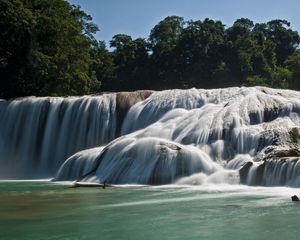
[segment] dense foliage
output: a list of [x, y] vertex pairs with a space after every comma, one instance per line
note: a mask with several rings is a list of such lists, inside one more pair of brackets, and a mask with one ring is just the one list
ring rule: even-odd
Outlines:
[[10, 97], [28, 95], [54, 95], [77, 94], [89, 93], [96, 83], [97, 85], [97, 79], [89, 75], [89, 68], [92, 62], [91, 53], [91, 47], [95, 41], [92, 34], [99, 30], [97, 26], [91, 22], [91, 17], [83, 12], [79, 7], [72, 6], [68, 3], [62, 0], [0, 0], [0, 27], [1, 31], [0, 40], [0, 76], [1, 82], [0, 97]]
[[71, 95], [86, 94], [101, 91], [115, 91], [145, 89], [189, 88], [193, 87], [202, 88], [211, 88], [241, 85], [262, 85], [280, 88], [300, 89], [300, 52], [298, 48], [300, 41], [299, 34], [290, 28], [290, 23], [285, 20], [273, 20], [266, 23], [254, 23], [249, 19], [242, 18], [235, 21], [232, 26], [226, 27], [222, 22], [208, 19], [193, 21], [186, 21], [182, 18], [177, 16], [169, 16], [158, 23], [151, 31], [148, 39], [139, 38], [135, 39], [125, 34], [117, 34], [111, 39], [109, 50], [102, 41], [97, 42], [92, 35], [100, 29], [92, 22], [92, 18], [84, 12], [77, 6], [71, 5], [63, 0], [0, 0], [0, 76], [1, 82], [0, 97], [4, 98], [31, 95]]

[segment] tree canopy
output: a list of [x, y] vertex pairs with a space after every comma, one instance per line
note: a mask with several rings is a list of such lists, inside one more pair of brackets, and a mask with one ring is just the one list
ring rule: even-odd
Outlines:
[[96, 79], [89, 76], [88, 70], [92, 60], [90, 52], [94, 41], [93, 35], [99, 28], [91, 22], [91, 17], [82, 11], [79, 7], [73, 6], [66, 2], [61, 0], [0, 0], [0, 28], [2, 32], [0, 36], [0, 61], [1, 97], [10, 97], [28, 95], [55, 95], [78, 94], [89, 93]]
[[220, 87], [261, 85], [280, 88], [300, 89], [300, 52], [298, 48], [300, 41], [299, 33], [291, 29], [289, 22], [283, 19], [277, 19], [264, 23], [255, 23], [251, 20], [246, 18], [237, 19], [232, 26], [227, 27], [222, 22], [210, 19], [185, 21], [181, 16], [168, 16], [153, 27], [147, 39], [143, 38], [134, 39], [130, 36], [122, 33], [115, 35], [111, 40], [109, 49], [103, 41], [97, 41], [93, 36], [99, 29], [92, 21], [92, 17], [86, 13], [78, 6], [74, 6], [63, 0], [0, 0], [0, 77], [1, 81], [0, 98], [6, 98], [32, 95], [41, 96], [48, 95], [52, 96], [89, 94], [104, 91], [125, 91], [143, 89], [196, 88], [213, 88]]

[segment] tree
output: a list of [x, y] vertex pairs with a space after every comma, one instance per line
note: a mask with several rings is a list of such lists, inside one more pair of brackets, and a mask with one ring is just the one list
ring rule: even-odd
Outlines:
[[149, 85], [149, 54], [149, 48], [148, 44], [144, 39], [140, 38], [133, 40], [130, 36], [123, 34], [119, 34], [114, 36], [110, 43], [110, 47], [114, 48], [113, 55], [114, 63], [116, 67], [115, 71], [116, 79], [107, 84], [108, 90], [115, 90], [119, 91], [124, 90], [135, 90], [145, 88]]
[[113, 86], [110, 85], [116, 80], [116, 74], [115, 72], [116, 66], [114, 62], [113, 54], [107, 50], [104, 41], [100, 41], [93, 44], [91, 50], [92, 62], [90, 66], [89, 67], [89, 76], [93, 79], [94, 85], [91, 89], [92, 92], [97, 92], [101, 90], [106, 91], [113, 91]]
[[284, 20], [283, 20], [278, 19], [267, 22], [267, 37], [271, 40], [276, 44], [276, 50], [275, 50], [277, 58], [277, 63], [278, 65], [282, 65], [287, 58], [295, 52], [300, 42], [300, 38], [297, 32], [290, 29], [290, 24], [288, 21]]
[[171, 88], [175, 86], [174, 82], [178, 82], [176, 78], [180, 77], [177, 71], [176, 61], [176, 57], [174, 54], [174, 50], [177, 45], [184, 27], [185, 22], [184, 22], [183, 18], [176, 16], [169, 16], [161, 21], [152, 29], [150, 34], [149, 39], [151, 46], [152, 55], [151, 57], [153, 69], [155, 69], [155, 74], [153, 75], [153, 79], [152, 86], [155, 88], [160, 89]]
[[212, 86], [218, 86], [220, 79], [221, 81], [220, 75], [222, 68], [225, 70], [224, 55], [224, 25], [219, 21], [214, 21], [206, 18], [204, 21], [189, 21], [186, 28], [182, 32], [177, 46], [175, 50], [176, 54], [176, 58], [180, 62], [176, 65], [182, 70], [183, 82], [186, 87], [199, 87], [206, 88]]
[[226, 62], [228, 65], [234, 82], [240, 85], [244, 83], [248, 76], [252, 74], [253, 70], [252, 59], [253, 55], [256, 50], [256, 43], [252, 36], [252, 30], [254, 26], [253, 22], [248, 19], [243, 18], [235, 21], [232, 27], [228, 28], [226, 31], [226, 42], [227, 46], [226, 53]]
[[190, 87], [207, 88], [223, 87], [241, 85], [262, 85], [271, 87], [300, 89], [300, 54], [298, 49], [300, 38], [297, 32], [292, 30], [288, 21], [278, 19], [263, 23], [256, 23], [246, 18], [237, 19], [232, 26], [226, 28], [222, 22], [208, 19], [185, 22], [180, 16], [168, 16], [153, 27], [147, 40], [142, 38], [133, 39], [130, 35], [118, 34], [113, 37], [110, 43], [111, 48], [107, 49], [104, 42], [95, 40], [94, 35], [99, 29], [92, 21], [92, 17], [81, 10], [79, 6], [71, 5], [64, 0], [0, 0], [0, 76], [1, 82], [0, 97], [5, 98], [30, 95], [73, 95], [93, 93], [99, 91], [118, 91], [144, 89], [188, 88]]
[[[3, 92], [1, 97], [11, 97], [23, 95], [72, 95], [89, 93], [92, 85], [94, 85], [93, 80], [89, 75], [89, 66], [91, 63], [90, 47], [94, 40], [92, 36], [98, 29], [91, 21], [91, 17], [83, 12], [76, 6], [72, 6], [64, 0], [12, 0], [14, 1], [1, 0], [0, 6], [5, 10], [1, 12], [1, 24], [6, 30], [8, 37], [3, 37], [1, 44], [1, 63], [1, 79], [5, 79], [6, 90]], [[20, 66], [15, 73], [15, 62], [19, 63]], [[10, 50], [9, 54], [2, 54], [6, 50]]]
[[298, 50], [296, 50], [292, 55], [288, 57], [284, 64], [286, 68], [290, 71], [292, 76], [290, 78], [289, 85], [288, 87], [293, 89], [300, 90], [300, 51]]
[[[254, 24], [250, 19], [238, 19], [233, 25], [233, 26], [227, 29], [227, 38], [228, 44], [227, 61], [229, 65], [230, 71], [233, 76], [234, 82], [241, 84], [254, 85], [264, 85], [272, 87], [278, 87], [278, 77], [274, 77], [279, 75], [274, 74], [277, 68], [277, 64], [276, 43], [270, 38], [268, 26], [267, 24]], [[282, 86], [286, 86], [284, 83]]]
[[22, 88], [24, 85], [22, 77], [26, 64], [29, 59], [31, 48], [32, 25], [35, 24], [35, 20], [30, 10], [24, 7], [23, 3], [19, 0], [0, 0], [0, 27], [1, 31], [0, 38], [0, 78], [1, 80], [0, 97], [4, 98], [11, 97], [15, 95], [22, 95]]

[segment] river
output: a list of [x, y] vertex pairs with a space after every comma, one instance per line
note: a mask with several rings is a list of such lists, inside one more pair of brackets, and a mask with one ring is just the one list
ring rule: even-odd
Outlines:
[[69, 188], [70, 183], [55, 183], [48, 181], [1, 181], [0, 186], [0, 240], [36, 240], [99, 239], [103, 240], [124, 239], [138, 240], [143, 239], [223, 239], [295, 239], [300, 233], [299, 225], [300, 203], [290, 201], [290, 196], [298, 193], [296, 188], [276, 187], [252, 187], [241, 185], [233, 185], [211, 184], [198, 186], [170, 185], [163, 186], [121, 185], [105, 189], [99, 188]]

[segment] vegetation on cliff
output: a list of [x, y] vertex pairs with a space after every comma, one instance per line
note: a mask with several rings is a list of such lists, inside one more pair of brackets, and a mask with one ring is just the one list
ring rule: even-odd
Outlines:
[[154, 89], [158, 90], [174, 88], [211, 88], [246, 85], [262, 85], [278, 88], [300, 89], [300, 52], [298, 48], [300, 41], [300, 37], [298, 33], [290, 28], [290, 23], [285, 20], [278, 19], [263, 23], [255, 23], [249, 19], [243, 18], [236, 20], [232, 26], [227, 27], [222, 22], [209, 19], [186, 21], [178, 16], [171, 16], [167, 17], [154, 26], [147, 39], [142, 38], [132, 39], [130, 35], [118, 34], [113, 37], [108, 48], [103, 41], [97, 41], [93, 36], [99, 29], [92, 21], [92, 17], [87, 14], [78, 6], [71, 5], [63, 0], [0, 0], [0, 77], [1, 81], [0, 98], [6, 98], [30, 95], [42, 96], [47, 95], [77, 95], [93, 93], [100, 91], [118, 91], [144, 89]]

